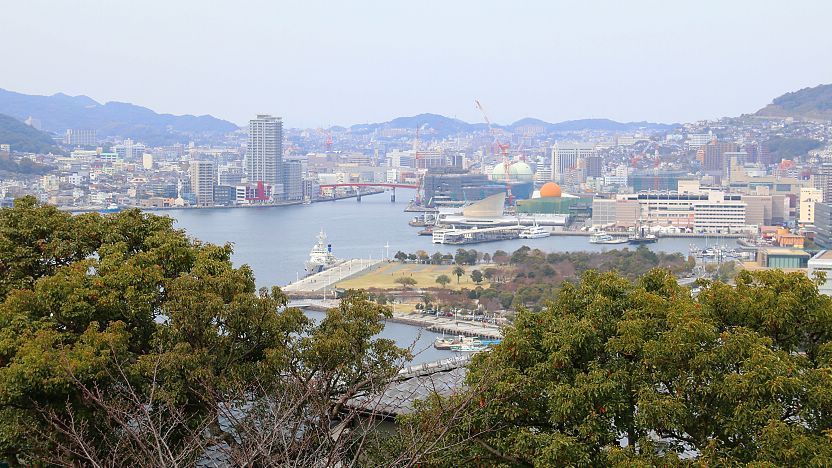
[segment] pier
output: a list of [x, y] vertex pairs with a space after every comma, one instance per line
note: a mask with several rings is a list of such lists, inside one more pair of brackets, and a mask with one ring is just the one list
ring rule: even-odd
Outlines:
[[374, 259], [351, 259], [318, 273], [300, 279], [282, 288], [282, 289], [289, 297], [317, 297], [321, 296], [325, 299], [328, 294], [334, 294], [334, 287], [338, 282], [352, 277], [378, 267], [385, 261]]
[[395, 314], [388, 320], [392, 322], [405, 324], [414, 326], [438, 333], [442, 333], [450, 335], [461, 335], [494, 339], [502, 339], [502, 333], [499, 326], [481, 322], [477, 322], [455, 319], [452, 317], [438, 317], [426, 315], [410, 314]]
[[[438, 333], [442, 333], [453, 336], [460, 335], [493, 339], [502, 339], [502, 332], [499, 326], [491, 324], [457, 319], [450, 317], [437, 317], [428, 315], [395, 313], [387, 321], [395, 323], [406, 324]], [[324, 312], [329, 309], [337, 307], [340, 301], [336, 299], [302, 299], [290, 301], [289, 306], [309, 310]]]

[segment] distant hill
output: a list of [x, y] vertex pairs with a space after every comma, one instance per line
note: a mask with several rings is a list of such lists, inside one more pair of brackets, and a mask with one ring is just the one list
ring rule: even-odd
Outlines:
[[[468, 123], [461, 120], [447, 117], [440, 115], [427, 113], [409, 117], [399, 117], [386, 122], [354, 125], [349, 128], [352, 133], [371, 133], [377, 130], [386, 129], [414, 129], [419, 128], [423, 131], [437, 134], [441, 136], [485, 130], [488, 126], [484, 123]], [[521, 131], [523, 127], [535, 126], [544, 128], [546, 132], [554, 133], [587, 130], [630, 132], [642, 129], [655, 130], [668, 130], [674, 128], [678, 124], [665, 124], [646, 122], [634, 122], [622, 123], [607, 119], [589, 119], [573, 120], [556, 123], [550, 123], [536, 118], [525, 118], [506, 126], [495, 125], [495, 127], [502, 128], [512, 132]]]
[[50, 135], [27, 125], [19, 120], [7, 115], [0, 114], [0, 144], [10, 144], [12, 151], [46, 154], [51, 152], [55, 154], [61, 153]]
[[370, 133], [380, 129], [405, 129], [414, 130], [418, 127], [422, 130], [434, 130], [435, 134], [446, 135], [472, 131], [478, 128], [487, 128], [485, 124], [470, 124], [461, 120], [447, 117], [436, 114], [425, 113], [409, 117], [399, 117], [389, 121], [381, 123], [361, 124], [351, 126], [349, 130], [353, 133]]
[[547, 132], [560, 132], [590, 130], [606, 131], [629, 132], [643, 129], [652, 130], [669, 130], [679, 125], [677, 124], [666, 124], [643, 121], [639, 122], [628, 122], [624, 123], [615, 121], [608, 119], [586, 119], [572, 120], [555, 123], [549, 123], [538, 119], [526, 118], [518, 121], [509, 126], [512, 129], [516, 129], [526, 126], [543, 126]]
[[756, 112], [757, 116], [778, 117], [789, 117], [826, 120], [832, 120], [832, 84], [827, 84], [818, 86], [811, 88], [805, 88], [794, 92], [790, 92], [774, 99], [772, 103]]
[[71, 96], [61, 93], [50, 96], [28, 95], [0, 89], [0, 112], [22, 120], [31, 116], [41, 121], [42, 128], [61, 134], [68, 128], [88, 128], [95, 129], [100, 137], [129, 137], [153, 145], [169, 144], [182, 141], [184, 137], [194, 137], [232, 132], [238, 128], [235, 124], [207, 115], [202, 116], [159, 114], [147, 108], [127, 103], [111, 102], [101, 104], [86, 96]]

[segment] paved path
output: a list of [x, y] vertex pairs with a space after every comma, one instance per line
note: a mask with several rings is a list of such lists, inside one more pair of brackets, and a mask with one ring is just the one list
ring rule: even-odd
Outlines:
[[444, 333], [452, 335], [460, 335], [484, 337], [497, 339], [502, 338], [502, 332], [498, 326], [486, 323], [455, 319], [451, 317], [437, 317], [428, 315], [410, 314], [394, 314], [390, 321], [407, 324], [424, 328], [431, 331]]
[[338, 282], [379, 266], [384, 263], [382, 260], [352, 259], [329, 269], [301, 279], [282, 288], [287, 294], [303, 294], [316, 293], [325, 294], [332, 291], [333, 287]]

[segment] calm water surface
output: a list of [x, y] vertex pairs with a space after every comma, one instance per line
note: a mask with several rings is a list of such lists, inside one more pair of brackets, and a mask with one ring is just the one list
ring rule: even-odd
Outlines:
[[[259, 286], [284, 285], [303, 275], [304, 263], [320, 229], [324, 230], [336, 256], [343, 258], [381, 258], [388, 253], [391, 257], [399, 250], [410, 253], [421, 249], [430, 252], [455, 252], [459, 247], [432, 244], [430, 236], [417, 236], [418, 229], [406, 224], [415, 214], [402, 211], [415, 193], [411, 190], [397, 190], [397, 203], [391, 203], [389, 193], [362, 197], [361, 203], [352, 199], [282, 207], [170, 210], [163, 213], [176, 219], [176, 226], [185, 229], [192, 237], [218, 244], [231, 243], [235, 246], [233, 260], [237, 265], [247, 264], [252, 267]], [[610, 246], [590, 244], [585, 236], [558, 236], [540, 239], [513, 240], [473, 245], [466, 247], [489, 253], [499, 250], [511, 252], [525, 245], [549, 252], [584, 251], [610, 251]], [[380, 336], [393, 339], [402, 347], [414, 345], [415, 363], [432, 361], [453, 356], [454, 352], [435, 350], [431, 345], [438, 334], [408, 325], [388, 323]], [[687, 253], [691, 243], [704, 247], [708, 242], [706, 238], [663, 239], [648, 247], [657, 251]], [[319, 312], [307, 312], [310, 317], [319, 320], [324, 316]]]
[[[402, 211], [414, 194], [412, 190], [397, 190], [397, 203], [391, 203], [389, 193], [365, 196], [360, 203], [352, 199], [282, 207], [170, 210], [162, 213], [175, 218], [177, 227], [184, 228], [192, 236], [205, 241], [221, 244], [228, 242], [234, 243], [234, 263], [249, 264], [253, 269], [259, 286], [285, 285], [303, 275], [305, 262], [320, 230], [324, 230], [336, 256], [343, 258], [381, 258], [389, 251], [390, 258], [399, 250], [410, 253], [421, 249], [429, 252], [454, 252], [460, 247], [432, 244], [430, 236], [417, 236], [418, 228], [410, 227], [407, 223], [415, 214]], [[466, 246], [480, 251], [492, 253], [497, 250], [511, 252], [524, 245], [550, 252], [611, 250], [609, 246], [590, 244], [586, 236], [554, 236], [541, 239], [512, 240]], [[687, 253], [691, 243], [704, 247], [709, 240], [702, 238], [663, 238], [648, 247], [656, 251]]]

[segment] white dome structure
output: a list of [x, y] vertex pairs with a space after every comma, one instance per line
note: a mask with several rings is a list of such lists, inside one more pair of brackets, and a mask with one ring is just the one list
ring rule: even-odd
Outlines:
[[524, 182], [530, 182], [533, 180], [534, 174], [530, 166], [524, 162], [516, 162], [509, 167], [509, 177], [511, 181]]
[[508, 170], [506, 171], [507, 164], [503, 163], [496, 164], [491, 172], [491, 178], [493, 181], [504, 182], [530, 182], [533, 180], [534, 174], [530, 166], [524, 162], [515, 162], [515, 163], [508, 165]]

